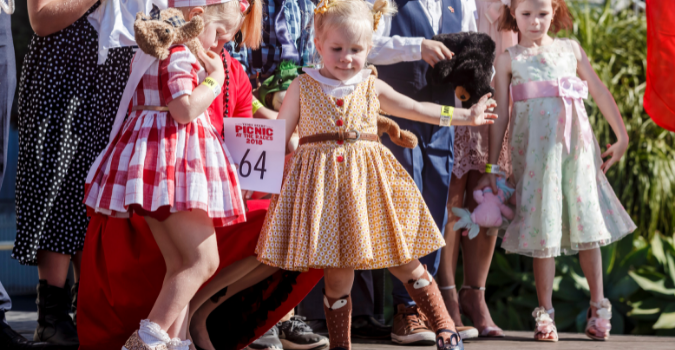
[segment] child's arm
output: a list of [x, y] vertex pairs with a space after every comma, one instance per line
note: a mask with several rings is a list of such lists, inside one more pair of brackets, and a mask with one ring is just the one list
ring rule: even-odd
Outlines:
[[[186, 94], [171, 100], [168, 104], [169, 111], [174, 120], [181, 124], [186, 124], [190, 122], [206, 111], [216, 97], [211, 89], [204, 84], [200, 84], [193, 90], [191, 94]], [[210, 77], [222, 86], [225, 78], [223, 64], [219, 56], [212, 52], [202, 51], [199, 54]]]
[[[504, 51], [498, 58], [496, 62], [495, 89], [495, 96], [497, 104], [495, 111], [499, 117], [490, 127], [489, 138], [489, 147], [488, 164], [497, 164], [502, 147], [504, 137], [508, 124], [509, 120], [508, 116], [509, 112], [509, 87], [512, 75], [510, 54]], [[486, 174], [480, 179], [476, 188], [481, 189], [489, 185], [492, 189], [494, 194], [498, 192], [495, 174]]]
[[[404, 95], [397, 92], [390, 86], [384, 82], [378, 79], [375, 83], [375, 87], [380, 102], [380, 106], [382, 110], [391, 115], [430, 124], [439, 125], [441, 114], [441, 105], [428, 102], [418, 102]], [[488, 101], [490, 94], [488, 93], [479, 100], [471, 109], [455, 108], [452, 118], [452, 125], [467, 125], [472, 126], [490, 124], [494, 123], [493, 119], [498, 117], [494, 114], [485, 112], [487, 109], [496, 107], [493, 101]]]
[[606, 173], [611, 166], [620, 160], [627, 150], [629, 139], [623, 120], [613, 97], [607, 88], [599, 78], [593, 69], [583, 49], [575, 41], [572, 45], [576, 48], [575, 53], [578, 61], [577, 72], [581, 79], [587, 81], [589, 91], [600, 110], [609, 123], [617, 138], [617, 142], [612, 145], [608, 145], [607, 151], [602, 154], [603, 158], [610, 156], [612, 157], [602, 163], [601, 170]]
[[295, 79], [288, 88], [281, 107], [279, 111], [277, 119], [286, 121], [286, 136], [284, 145], [288, 143], [298, 123], [300, 112], [300, 84], [298, 79]]

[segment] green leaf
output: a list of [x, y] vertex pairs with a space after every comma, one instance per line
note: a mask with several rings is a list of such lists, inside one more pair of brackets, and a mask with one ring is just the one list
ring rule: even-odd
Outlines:
[[652, 328], [656, 329], [675, 329], [675, 303], [669, 303], [668, 305], [661, 314], [659, 318]]
[[582, 289], [585, 291], [589, 291], [589, 287], [588, 282], [586, 278], [579, 275], [573, 271], [569, 274], [574, 280], [575, 283], [577, 287]]
[[651, 243], [651, 251], [653, 255], [660, 264], [665, 265], [666, 263], [666, 258], [663, 245], [660, 234], [655, 234], [650, 243]]
[[508, 261], [504, 256], [503, 254], [499, 252], [495, 252], [494, 256], [493, 257], [492, 264], [496, 266], [499, 270], [503, 272], [509, 276], [513, 276], [514, 273]]
[[610, 333], [611, 334], [622, 334], [624, 333], [625, 323], [624, 316], [621, 314], [616, 312], [612, 312], [612, 317], [610, 321], [612, 326]]
[[669, 299], [675, 299], [675, 289], [670, 289], [665, 287], [665, 278], [659, 278], [659, 274], [655, 273], [651, 273], [645, 270], [641, 270], [637, 272], [631, 271], [630, 270], [629, 274], [638, 285], [645, 290], [653, 293], [658, 296], [663, 296]]
[[624, 275], [623, 277], [611, 285], [605, 285], [605, 291], [607, 299], [614, 300], [627, 299], [640, 288], [636, 282], [628, 275]]
[[649, 320], [656, 321], [658, 318], [662, 309], [665, 300], [661, 299], [652, 297], [652, 298], [642, 300], [632, 303], [632, 310], [627, 314], [632, 318], [644, 320]]

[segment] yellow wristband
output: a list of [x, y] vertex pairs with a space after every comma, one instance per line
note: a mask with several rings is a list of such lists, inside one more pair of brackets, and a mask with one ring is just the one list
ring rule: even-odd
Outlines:
[[214, 97], [216, 97], [220, 94], [221, 90], [221, 88], [219, 84], [218, 84], [216, 80], [210, 77], [206, 77], [202, 83], [202, 85], [204, 85], [210, 88], [214, 94]]
[[499, 165], [493, 164], [486, 164], [485, 172], [491, 174], [498, 174], [500, 170]]
[[263, 107], [262, 103], [257, 99], [254, 97], [253, 96], [252, 105], [252, 112], [253, 116], [261, 107]]
[[441, 106], [441, 114], [440, 121], [439, 125], [442, 126], [447, 127], [451, 126], [452, 119], [454, 112], [454, 107], [450, 106]]

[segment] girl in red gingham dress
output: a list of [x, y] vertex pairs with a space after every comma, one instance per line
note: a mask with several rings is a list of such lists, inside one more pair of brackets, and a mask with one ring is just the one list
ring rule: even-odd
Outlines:
[[[138, 50], [132, 62], [131, 72], [114, 125], [110, 143], [96, 161], [88, 176], [84, 202], [94, 211], [116, 217], [128, 217], [131, 212], [144, 217], [165, 260], [166, 273], [160, 292], [148, 317], [126, 342], [123, 350], [187, 350], [190, 344], [186, 334], [189, 303], [201, 285], [211, 277], [219, 266], [219, 257], [214, 228], [246, 221], [244, 206], [234, 165], [227, 149], [221, 140], [222, 114], [214, 115], [217, 97], [224, 98], [221, 89], [225, 91], [224, 106], [227, 114], [229, 95], [229, 69], [225, 70], [220, 56], [214, 53], [222, 50], [222, 42], [229, 41], [240, 26], [247, 39], [245, 44], [256, 47], [260, 40], [261, 3], [255, 1], [253, 6], [243, 0], [169, 0], [169, 6], [179, 8], [188, 22], [195, 16], [202, 16], [205, 28], [198, 38], [204, 49], [199, 55], [204, 67], [184, 44], [171, 47], [167, 58], [159, 59]], [[160, 18], [156, 8], [150, 18]], [[169, 21], [176, 27], [183, 24], [179, 22]], [[252, 11], [257, 15], [244, 16]]]

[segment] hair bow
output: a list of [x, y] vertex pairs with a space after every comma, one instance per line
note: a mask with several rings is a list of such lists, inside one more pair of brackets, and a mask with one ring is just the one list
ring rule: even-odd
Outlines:
[[[182, 17], [178, 16], [173, 16], [164, 21], [170, 24], [174, 27], [179, 27], [185, 24], [186, 23], [184, 19]], [[153, 7], [149, 14], [151, 20], [156, 20], [160, 21], [161, 20], [160, 9], [154, 4], [153, 3]]]
[[501, 4], [502, 3], [506, 6], [510, 7], [511, 5], [511, 0], [501, 0]]

